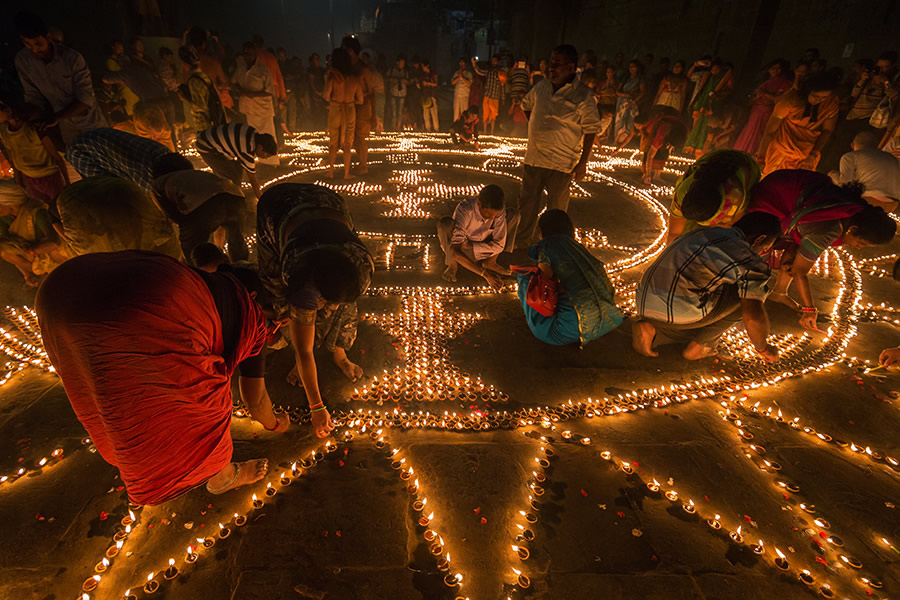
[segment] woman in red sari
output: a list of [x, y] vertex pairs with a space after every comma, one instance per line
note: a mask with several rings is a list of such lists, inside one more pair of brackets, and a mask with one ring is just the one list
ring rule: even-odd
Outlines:
[[[890, 243], [896, 232], [897, 224], [883, 209], [869, 204], [863, 199], [861, 186], [852, 184], [839, 187], [825, 174], [803, 170], [779, 170], [767, 176], [753, 188], [746, 213], [763, 212], [777, 216], [781, 222], [785, 238], [775, 245], [768, 262], [778, 274], [774, 289], [768, 298], [799, 311], [801, 328], [817, 330], [817, 311], [808, 280], [808, 273], [820, 255], [830, 246], [845, 246], [856, 249]], [[791, 283], [795, 282], [799, 303], [788, 294]]]
[[263, 379], [265, 366], [261, 354], [268, 333], [266, 317], [256, 299], [266, 295], [256, 275], [248, 269], [231, 268], [226, 272], [207, 273], [193, 269], [168, 256], [142, 251], [88, 254], [67, 261], [49, 275], [36, 297], [36, 308], [46, 350], [61, 379], [73, 408], [103, 458], [118, 468], [132, 502], [144, 505], [162, 504], [206, 482], [207, 491], [217, 494], [260, 480], [268, 470], [266, 459], [233, 463], [230, 427], [232, 408], [231, 375], [239, 369], [241, 394], [254, 418], [270, 431], [286, 432], [290, 419], [274, 415]]
[[787, 77], [791, 67], [787, 61], [779, 59], [770, 64], [768, 68], [769, 79], [764, 82], [754, 91], [748, 119], [734, 145], [733, 149], [753, 154], [757, 152], [762, 137], [777, 100], [792, 87], [792, 80]]

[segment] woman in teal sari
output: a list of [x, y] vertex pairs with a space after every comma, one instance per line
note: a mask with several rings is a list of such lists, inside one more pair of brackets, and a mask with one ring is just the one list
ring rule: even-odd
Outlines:
[[732, 70], [717, 59], [711, 62], [710, 70], [699, 83], [700, 90], [696, 95], [692, 108], [693, 125], [685, 145], [685, 152], [692, 152], [699, 157], [702, 153], [708, 132], [708, 122], [711, 115], [731, 93], [733, 85]]
[[623, 317], [614, 302], [614, 290], [602, 262], [589, 253], [587, 249], [576, 241], [574, 227], [568, 215], [562, 210], [552, 209], [547, 211], [540, 217], [538, 225], [541, 232], [541, 241], [530, 247], [529, 254], [536, 262], [545, 276], [558, 279], [558, 296], [555, 313], [549, 316], [542, 315], [526, 303], [526, 294], [532, 273], [518, 273], [518, 295], [523, 307], [527, 323], [533, 334], [543, 342], [559, 346], [577, 343], [583, 345], [611, 331], [622, 323]]

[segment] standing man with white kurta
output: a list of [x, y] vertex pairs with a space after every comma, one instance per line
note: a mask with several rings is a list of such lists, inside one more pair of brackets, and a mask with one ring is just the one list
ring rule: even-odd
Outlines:
[[[266, 65], [257, 59], [257, 47], [251, 42], [246, 42], [242, 49], [242, 56], [237, 59], [237, 66], [233, 78], [233, 83], [240, 96], [238, 106], [241, 113], [245, 115], [248, 124], [260, 133], [267, 133], [274, 137], [276, 132], [274, 122], [275, 110], [274, 100], [276, 93], [273, 79], [270, 71]], [[278, 156], [273, 156], [265, 159], [260, 159], [261, 163], [278, 166]]]
[[529, 120], [528, 138], [519, 204], [521, 218], [515, 247], [527, 247], [536, 242], [537, 217], [543, 207], [542, 193], [545, 189], [548, 195], [547, 208], [567, 211], [569, 199], [569, 186], [572, 179], [581, 180], [585, 175], [595, 136], [601, 129], [600, 118], [592, 90], [576, 79], [577, 50], [571, 45], [560, 45], [552, 51], [549, 67], [549, 78], [541, 81], [528, 92], [522, 101], [521, 106]]

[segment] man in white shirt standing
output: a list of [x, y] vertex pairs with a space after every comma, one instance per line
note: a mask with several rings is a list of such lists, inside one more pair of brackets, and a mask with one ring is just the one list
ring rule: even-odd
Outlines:
[[24, 92], [25, 103], [34, 109], [34, 121], [40, 130], [59, 125], [60, 133], [66, 144], [82, 132], [106, 126], [105, 120], [97, 106], [89, 68], [80, 53], [50, 39], [47, 28], [41, 18], [29, 13], [19, 13], [14, 20], [17, 31], [25, 47], [16, 54], [15, 64]]
[[[234, 89], [240, 94], [238, 107], [241, 113], [246, 117], [248, 125], [254, 128], [257, 132], [276, 136], [274, 121], [275, 111], [274, 101], [276, 93], [274, 83], [271, 72], [262, 61], [258, 59], [258, 50], [252, 42], [246, 42], [242, 49], [242, 56], [237, 59], [235, 72], [233, 76]], [[277, 166], [279, 162], [278, 157], [273, 155], [265, 159], [260, 159], [261, 163]]]
[[480, 275], [495, 289], [499, 289], [501, 284], [498, 274], [510, 274], [509, 270], [499, 265], [497, 259], [502, 252], [511, 251], [519, 221], [519, 213], [514, 209], [505, 207], [503, 189], [496, 185], [486, 185], [479, 193], [478, 197], [461, 202], [456, 208], [452, 217], [444, 217], [438, 222], [437, 231], [441, 248], [445, 255], [446, 268], [442, 276], [446, 281], [455, 282], [458, 265]]
[[526, 247], [537, 241], [537, 217], [543, 207], [542, 194], [545, 189], [548, 195], [547, 208], [567, 211], [569, 198], [569, 185], [572, 179], [580, 180], [584, 177], [595, 136], [601, 129], [600, 118], [592, 90], [576, 79], [577, 50], [572, 45], [560, 45], [552, 51], [549, 66], [549, 77], [535, 85], [524, 97], [521, 106], [529, 120], [528, 139], [519, 203], [521, 220], [516, 240], [516, 247]]
[[892, 154], [878, 149], [879, 138], [874, 132], [864, 131], [856, 135], [852, 143], [853, 151], [845, 154], [841, 157], [838, 177], [832, 176], [836, 183], [841, 185], [856, 181], [864, 186], [863, 197], [871, 204], [882, 208], [888, 213], [897, 208], [900, 197], [900, 161]]

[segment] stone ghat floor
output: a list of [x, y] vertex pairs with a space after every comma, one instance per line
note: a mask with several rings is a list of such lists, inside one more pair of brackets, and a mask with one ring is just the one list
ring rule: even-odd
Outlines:
[[[199, 489], [167, 504], [137, 511], [134, 527], [90, 598], [119, 600], [130, 587], [136, 598], [199, 599], [422, 599], [579, 598], [654, 599], [883, 598], [897, 596], [900, 531], [900, 474], [885, 457], [899, 457], [900, 379], [894, 372], [865, 374], [856, 366], [838, 364], [769, 386], [614, 415], [516, 423], [517, 427], [484, 431], [343, 425], [325, 446], [301, 423], [279, 437], [244, 418], [234, 419], [235, 459], [268, 456], [273, 471], [262, 483], [216, 498]], [[658, 387], [735, 374], [734, 360], [685, 363], [674, 349], [664, 349], [659, 359], [645, 360], [632, 352], [627, 331], [615, 332], [581, 349], [547, 347], [530, 336], [514, 295], [451, 295], [442, 300], [441, 324], [464, 323], [441, 342], [448, 364], [510, 396], [507, 402], [353, 400], [353, 392], [406, 368], [402, 336], [384, 331], [379, 317], [403, 312], [404, 294], [364, 296], [359, 309], [367, 314], [352, 354], [370, 377], [351, 384], [322, 356], [320, 376], [329, 405], [343, 411], [405, 411], [412, 426], [417, 412], [495, 415]], [[55, 376], [27, 367], [0, 389], [0, 477], [27, 466], [30, 474], [0, 486], [0, 598], [76, 599], [110, 545], [129, 507], [115, 470], [92, 452]], [[608, 235], [610, 243], [642, 248], [653, 241], [654, 214], [640, 201], [605, 184], [585, 184], [592, 197], [572, 200], [575, 219]], [[393, 270], [379, 270], [374, 286], [439, 286], [440, 253], [431, 240], [429, 270], [422, 270], [421, 248], [398, 248]], [[360, 230], [426, 236], [432, 228], [421, 220], [382, 217], [377, 195], [347, 195]], [[881, 348], [899, 343], [894, 325], [863, 321], [845, 354], [874, 360]], [[284, 382], [292, 357], [287, 349], [273, 354], [266, 375], [273, 401], [288, 408], [304, 406], [304, 394]], [[467, 186], [496, 179], [512, 195], [517, 184], [506, 176], [433, 169], [445, 185]], [[897, 296], [897, 283], [863, 274], [863, 303], [889, 302]], [[816, 294], [829, 307], [841, 290], [835, 261], [827, 277], [815, 277]], [[11, 271], [3, 270], [4, 300], [13, 305], [32, 304]], [[798, 333], [790, 313], [772, 308], [773, 333]], [[278, 477], [317, 451], [319, 458], [284, 487]], [[411, 165], [384, 165], [364, 181], [382, 183]], [[597, 249], [609, 264], [628, 254], [609, 248]], [[447, 215], [452, 204], [444, 198], [425, 207]], [[160, 589], [149, 595], [141, 586], [152, 571]], [[614, 176], [635, 182], [635, 171], [624, 164]], [[162, 575], [171, 557], [180, 573], [170, 581]], [[776, 549], [786, 555], [787, 571], [775, 565]], [[322, 173], [295, 175], [294, 180], [316, 181]], [[895, 246], [862, 254], [870, 257], [896, 251]], [[199, 559], [185, 564], [189, 543]], [[217, 541], [210, 549], [196, 541], [207, 536]], [[225, 539], [218, 538], [219, 522], [231, 531]], [[462, 276], [459, 285], [477, 285], [476, 278]], [[634, 271], [624, 271], [624, 285], [634, 281]], [[51, 457], [45, 467], [32, 468], [44, 456]], [[252, 509], [253, 493], [266, 502]], [[411, 503], [428, 499], [420, 513]], [[417, 521], [434, 513], [426, 528]], [[528, 551], [524, 561], [512, 546]], [[238, 527], [234, 512], [248, 520]], [[278, 493], [266, 496], [267, 481]], [[799, 578], [808, 569], [812, 584]]]

